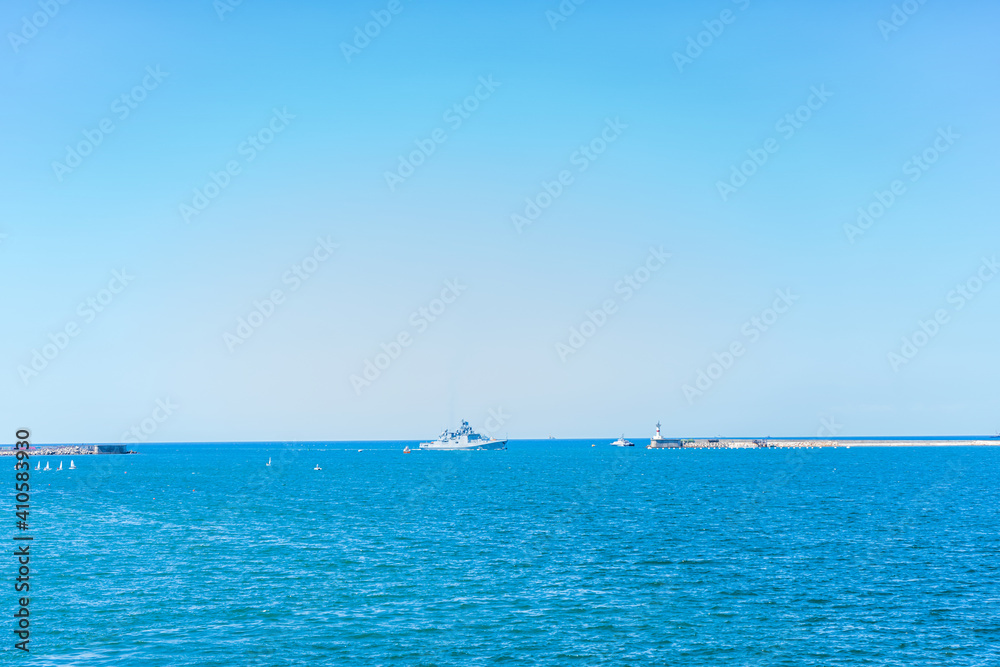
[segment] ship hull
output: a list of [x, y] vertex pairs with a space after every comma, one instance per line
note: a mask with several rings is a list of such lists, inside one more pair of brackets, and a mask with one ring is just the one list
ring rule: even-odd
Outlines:
[[455, 451], [497, 450], [502, 450], [506, 449], [506, 440], [503, 441], [495, 440], [493, 441], [462, 443], [444, 442], [438, 442], [420, 443], [419, 449], [424, 450]]

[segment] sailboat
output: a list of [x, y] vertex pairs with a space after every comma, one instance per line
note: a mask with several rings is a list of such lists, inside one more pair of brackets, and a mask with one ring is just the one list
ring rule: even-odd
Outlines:
[[51, 470], [50, 466], [48, 461], [46, 461], [46, 465], [44, 469], [42, 470], [46, 471]]
[[63, 468], [61, 460], [57, 469], [57, 471], [61, 471]]
[[404, 449], [403, 452], [403, 453], [407, 454], [411, 453], [411, 451], [407, 444]]
[[77, 469], [72, 459], [71, 460], [69, 468], [71, 470]]
[[36, 466], [35, 470], [38, 471], [41, 469], [41, 465], [39, 461]]
[[270, 456], [266, 465], [267, 466], [271, 466], [271, 458]]
[[316, 471], [320, 471], [323, 469], [318, 465], [320, 464], [317, 464], [314, 469]]

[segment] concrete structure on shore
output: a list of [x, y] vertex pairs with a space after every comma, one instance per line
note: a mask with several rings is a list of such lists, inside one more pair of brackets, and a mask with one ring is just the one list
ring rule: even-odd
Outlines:
[[[121, 444], [108, 444], [104, 445], [44, 445], [31, 447], [28, 451], [29, 456], [79, 456], [105, 454], [129, 454], [136, 453], [127, 449], [127, 445]], [[1, 449], [0, 456], [15, 456], [17, 451], [13, 449]]]

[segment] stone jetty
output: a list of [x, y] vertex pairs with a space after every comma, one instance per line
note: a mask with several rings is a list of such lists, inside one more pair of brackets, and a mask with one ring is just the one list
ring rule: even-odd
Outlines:
[[749, 439], [727, 438], [710, 439], [700, 438], [682, 440], [684, 448], [711, 448], [734, 449], [779, 448], [897, 447], [934, 446], [1000, 446], [1000, 437], [987, 437], [956, 440], [948, 439], [882, 439], [878, 438], [862, 439], [808, 439], [774, 438]]

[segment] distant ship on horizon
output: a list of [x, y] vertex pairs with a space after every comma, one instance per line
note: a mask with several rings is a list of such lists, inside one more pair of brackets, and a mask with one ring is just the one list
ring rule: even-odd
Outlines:
[[462, 419], [460, 428], [454, 431], [444, 430], [435, 441], [420, 443], [418, 449], [427, 450], [506, 450], [507, 439], [499, 440], [495, 438], [487, 438], [475, 432], [466, 421]]

